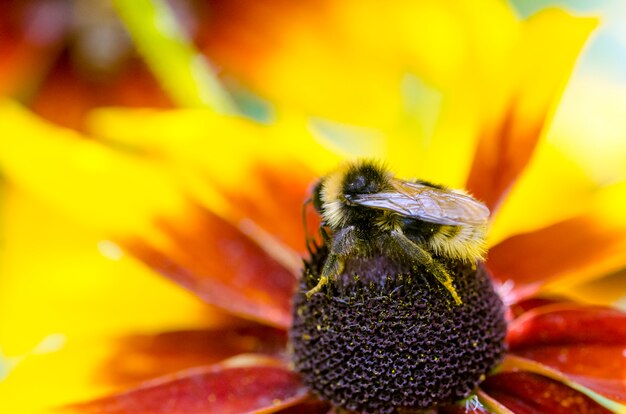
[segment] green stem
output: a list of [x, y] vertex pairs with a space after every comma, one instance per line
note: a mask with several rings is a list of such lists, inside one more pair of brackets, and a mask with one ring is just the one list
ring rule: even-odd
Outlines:
[[117, 12], [140, 52], [156, 77], [175, 103], [183, 107], [207, 107], [219, 113], [236, 113], [236, 108], [229, 95], [223, 88], [212, 70], [208, 61], [194, 46], [176, 20], [171, 9], [164, 0], [112, 0]]

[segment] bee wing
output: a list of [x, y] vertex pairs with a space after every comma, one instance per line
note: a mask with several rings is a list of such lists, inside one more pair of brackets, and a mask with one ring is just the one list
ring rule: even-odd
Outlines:
[[465, 194], [449, 190], [432, 187], [424, 184], [404, 181], [393, 179], [392, 185], [396, 191], [368, 194], [363, 194], [347, 197], [349, 201], [362, 206], [392, 211], [404, 216], [433, 223], [448, 225], [485, 225], [489, 217], [489, 211], [487, 207], [470, 196]]

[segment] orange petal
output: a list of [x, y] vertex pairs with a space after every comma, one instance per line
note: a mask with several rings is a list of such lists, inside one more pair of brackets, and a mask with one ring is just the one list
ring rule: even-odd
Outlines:
[[538, 362], [557, 370], [566, 375], [570, 380], [587, 387], [611, 399], [626, 403], [626, 386], [623, 380], [626, 376], [626, 314], [615, 309], [600, 307], [590, 307], [568, 304], [561, 304], [535, 308], [511, 323], [507, 340], [513, 353]]
[[[310, 188], [316, 180], [316, 175], [305, 166], [295, 162], [290, 165], [273, 166], [258, 164], [251, 174], [258, 183], [259, 194], [264, 196], [262, 200], [257, 197], [252, 197], [248, 192], [240, 191], [235, 188], [224, 187], [220, 189], [227, 199], [234, 207], [233, 219], [243, 220], [248, 219], [267, 233], [294, 251], [302, 254], [306, 252], [306, 237], [302, 213], [303, 205], [306, 199], [310, 197]], [[307, 223], [313, 225], [319, 221], [317, 215], [307, 214]]]
[[219, 329], [176, 331], [153, 334], [139, 334], [125, 337], [120, 340], [98, 374], [100, 380], [116, 384], [130, 385], [153, 378], [197, 366], [210, 365], [239, 354], [247, 353], [278, 354], [285, 351], [286, 343], [286, 335], [284, 331], [262, 326], [249, 325], [240, 327], [234, 326]]
[[563, 221], [532, 233], [516, 235], [494, 246], [488, 253], [487, 266], [498, 281], [502, 282], [511, 281], [515, 284], [514, 288], [525, 295], [531, 294], [549, 282], [566, 278], [572, 280], [580, 280], [616, 271], [626, 265], [626, 231], [624, 227], [589, 215], [585, 215]]
[[199, 207], [188, 213], [184, 223], [163, 219], [158, 224], [168, 239], [163, 246], [157, 247], [146, 240], [139, 238], [123, 242], [129, 251], [152, 268], [192, 291], [205, 301], [241, 316], [284, 328], [288, 327], [291, 319], [290, 308], [290, 300], [295, 287], [296, 277], [249, 238], [238, 228], [208, 210]]
[[497, 209], [502, 199], [528, 162], [559, 98], [564, 85], [583, 44], [596, 24], [595, 19], [585, 19], [573, 17], [560, 10], [550, 9], [537, 14], [525, 22], [517, 48], [513, 52], [510, 63], [511, 76], [513, 80], [511, 85], [503, 85], [504, 89], [510, 87], [509, 100], [501, 114], [493, 120], [481, 134], [474, 161], [468, 180], [467, 187], [476, 197], [484, 201], [492, 211]]
[[263, 413], [272, 413], [305, 401], [308, 397], [308, 390], [300, 381], [297, 375], [276, 360], [251, 355], [246, 361], [232, 360], [205, 368], [197, 368], [149, 382], [123, 393], [110, 396], [97, 400], [68, 407], [66, 411], [78, 413], [98, 413], [119, 414], [129, 413], [159, 414], [199, 414], [208, 412], [237, 414], [246, 412]]
[[537, 413], [568, 414], [572, 413], [607, 414], [611, 412], [598, 404], [585, 395], [554, 380], [536, 374], [525, 372], [505, 372], [488, 377], [486, 381], [481, 384], [481, 388], [490, 396], [517, 414], [533, 414]]

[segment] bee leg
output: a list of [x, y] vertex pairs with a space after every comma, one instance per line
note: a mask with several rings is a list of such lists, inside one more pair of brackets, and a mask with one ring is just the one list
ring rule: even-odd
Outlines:
[[339, 255], [334, 253], [330, 253], [323, 267], [320, 278], [316, 286], [309, 290], [306, 294], [307, 300], [313, 295], [321, 290], [323, 286], [325, 286], [331, 278], [335, 278], [340, 274], [343, 269], [343, 258]]
[[319, 231], [322, 243], [327, 244], [325, 245], [331, 244], [331, 236], [328, 231], [325, 227], [321, 227]]
[[307, 292], [306, 295], [307, 299], [322, 289], [330, 280], [338, 277], [344, 269], [344, 258], [351, 253], [355, 245], [356, 239], [355, 229], [352, 225], [339, 231], [335, 234], [331, 245], [329, 254], [322, 269], [320, 277], [317, 285]]
[[461, 305], [462, 301], [453, 285], [453, 280], [451, 276], [444, 266], [433, 259], [429, 252], [418, 245], [406, 237], [403, 233], [396, 231], [391, 231], [391, 237], [401, 250], [411, 257], [416, 258], [419, 263], [425, 266], [426, 270], [430, 273], [449, 291], [457, 305]]

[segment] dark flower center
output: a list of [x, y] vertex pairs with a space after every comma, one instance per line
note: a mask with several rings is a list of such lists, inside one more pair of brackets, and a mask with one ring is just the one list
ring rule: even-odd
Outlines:
[[305, 383], [323, 399], [342, 409], [368, 413], [388, 413], [418, 410], [456, 401], [466, 397], [501, 359], [505, 350], [506, 323], [504, 317], [504, 306], [496, 293], [482, 265], [474, 266], [457, 262], [445, 262], [454, 277], [454, 285], [463, 302], [460, 306], [455, 304], [449, 291], [422, 268], [398, 262], [384, 256], [348, 260], [340, 278], [327, 284], [320, 292], [307, 299], [305, 294], [317, 284], [327, 251], [321, 247], [305, 265], [302, 280], [294, 298], [294, 321], [290, 331], [294, 367]]

